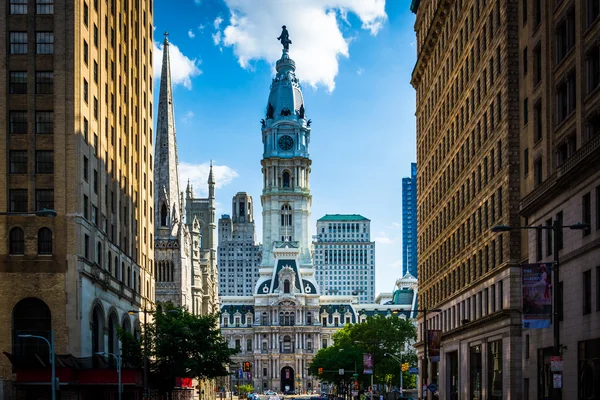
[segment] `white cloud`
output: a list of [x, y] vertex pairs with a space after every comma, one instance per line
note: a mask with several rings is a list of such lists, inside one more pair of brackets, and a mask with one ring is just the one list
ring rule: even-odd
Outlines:
[[338, 57], [349, 57], [349, 44], [352, 38], [343, 36], [338, 24], [338, 18], [348, 24], [348, 13], [354, 13], [362, 23], [362, 29], [369, 31], [371, 35], [376, 35], [388, 17], [385, 12], [385, 0], [305, 0], [300, 7], [282, 6], [281, 0], [261, 0], [261, 7], [256, 7], [255, 3], [244, 0], [225, 0], [231, 14], [230, 19], [222, 31], [220, 27], [223, 19], [219, 17], [213, 22], [217, 32], [213, 36], [216, 45], [230, 46], [242, 67], [247, 69], [251, 60], [263, 59], [274, 64], [281, 55], [281, 46], [276, 39], [281, 34], [281, 25], [286, 24], [290, 33], [290, 38], [293, 42], [290, 48], [290, 55], [296, 62], [300, 78], [312, 86], [324, 85], [331, 92], [335, 86], [335, 78], [338, 73]]
[[191, 122], [191, 118], [192, 119], [194, 115], [193, 111], [187, 111], [182, 118], [182, 122], [187, 123]]
[[204, 30], [205, 26], [204, 24], [201, 24], [197, 27], [200, 31]]
[[192, 29], [191, 28], [188, 32], [188, 36], [193, 39], [194, 37], [195, 39], [195, 34], [194, 34]]
[[363, 69], [365, 68], [360, 67], [362, 68], [358, 68], [357, 72], [356, 72], [359, 76], [363, 74], [365, 70]]
[[[169, 47], [171, 74], [172, 83], [175, 85], [182, 85], [188, 89], [192, 88], [191, 78], [203, 74], [199, 67], [201, 60], [195, 58], [191, 59], [184, 55], [177, 46], [170, 42]], [[154, 42], [154, 59], [153, 61], [155, 66], [154, 71], [154, 79], [160, 79], [163, 53], [162, 51], [163, 45], [156, 42]]]
[[386, 245], [387, 244], [392, 244], [395, 240], [391, 238], [386, 234], [388, 233], [381, 231], [376, 233], [372, 239], [375, 243], [378, 243]]
[[194, 1], [196, 5], [200, 5], [202, 2], [202, 0], [194, 0]]
[[[181, 191], [185, 191], [189, 179], [194, 191], [194, 196], [199, 197], [206, 197], [208, 194], [208, 187], [207, 182], [210, 169], [210, 163], [195, 164], [184, 162], [179, 162], [180, 188]], [[235, 170], [225, 165], [217, 165], [213, 164], [213, 170], [215, 181], [215, 185], [217, 189], [224, 187], [230, 183], [239, 176]]]

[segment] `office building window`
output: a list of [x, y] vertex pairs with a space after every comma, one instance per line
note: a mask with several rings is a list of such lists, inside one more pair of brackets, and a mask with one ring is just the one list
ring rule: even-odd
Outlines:
[[54, 54], [54, 32], [36, 32], [36, 54]]
[[99, 113], [98, 104], [98, 100], [94, 95], [93, 104], [93, 114], [95, 119], [97, 120], [98, 118], [98, 111]]
[[541, 82], [542, 76], [542, 51], [541, 44], [538, 43], [534, 49], [533, 53], [534, 59], [534, 70], [535, 68], [534, 83], [536, 85]]
[[94, 59], [93, 72], [93, 78], [95, 83], [97, 84], [98, 82], [98, 64]]
[[87, 28], [88, 25], [89, 15], [89, 8], [87, 2], [84, 2], [83, 13], [83, 20], [84, 24]]
[[85, 78], [83, 81], [83, 98], [86, 103], [88, 103], [88, 101], [89, 87], [88, 82]]
[[49, 255], [53, 253], [52, 244], [52, 232], [49, 228], [43, 227], [38, 232], [38, 254], [45, 255]]
[[526, 125], [528, 124], [528, 115], [529, 117], [528, 108], [528, 98], [525, 98], [523, 101], [523, 124]]
[[576, 102], [576, 89], [575, 72], [571, 71], [563, 82], [559, 84], [556, 90], [556, 106], [557, 108], [556, 112], [557, 118], [556, 123], [559, 124], [575, 110]]
[[87, 157], [85, 156], [83, 156], [83, 176], [86, 181], [88, 181], [89, 173], [89, 162]]
[[10, 111], [9, 116], [9, 130], [10, 134], [27, 134], [27, 111]]
[[542, 101], [540, 100], [535, 104], [534, 109], [534, 124], [535, 122], [534, 131], [534, 141], [536, 142], [542, 139], [543, 134], [542, 105]]
[[9, 154], [9, 172], [12, 174], [26, 174], [28, 169], [28, 162], [27, 151], [23, 151], [19, 150], [18, 151], [12, 150]]
[[96, 24], [94, 24], [93, 31], [93, 42], [95, 47], [97, 48], [98, 46], [98, 34], [99, 36], [98, 28]]
[[36, 151], [36, 174], [48, 174], [53, 173], [54, 165], [53, 151], [49, 150], [50, 151], [45, 150], [43, 151]]
[[564, 139], [557, 147], [556, 151], [557, 159], [557, 165], [561, 165], [570, 157], [575, 153], [576, 149], [576, 139], [575, 134], [571, 134]]
[[87, 259], [91, 258], [90, 257], [90, 247], [89, 245], [90, 239], [89, 235], [85, 234], [84, 237], [84, 257]]
[[[587, 88], [589, 94], [596, 89], [600, 83], [600, 47], [596, 44], [586, 55], [587, 82]], [[600, 4], [600, 0], [596, 1]]]
[[526, 46], [523, 50], [522, 56], [523, 70], [523, 75], [527, 75], [528, 69], [528, 49]]
[[575, 18], [574, 7], [568, 11], [565, 17], [557, 24], [555, 33], [556, 47], [556, 64], [560, 63], [574, 46], [575, 44]]
[[15, 227], [10, 230], [9, 237], [9, 251], [11, 255], [24, 255], [24, 232], [21, 228]]
[[543, 169], [542, 158], [539, 158], [534, 161], [534, 183], [536, 187], [540, 185], [543, 181]]
[[583, 307], [583, 315], [591, 313], [592, 309], [592, 279], [591, 274], [592, 270], [590, 269], [583, 272], [583, 292], [582, 290], [583, 299], [582, 303]]
[[36, 111], [36, 134], [53, 134], [54, 120], [54, 116], [52, 111]]
[[10, 54], [27, 54], [28, 50], [27, 36], [27, 32], [9, 32], [10, 44]]
[[36, 0], [36, 14], [41, 15], [49, 15], [54, 13], [54, 0]]
[[542, 0], [534, 0], [534, 12], [535, 24], [536, 28], [541, 22], [542, 18], [542, 8], [543, 10]]
[[51, 189], [37, 189], [36, 192], [36, 210], [50, 209], [54, 210], [54, 191]]
[[36, 94], [53, 94], [54, 84], [54, 76], [52, 71], [40, 71], [36, 73]]
[[87, 118], [84, 117], [83, 124], [83, 134], [85, 142], [88, 143], [89, 135], [89, 123], [87, 119]]
[[587, 6], [587, 25], [588, 27], [592, 25], [596, 20], [600, 14], [600, 0], [586, 0]]
[[523, 165], [524, 177], [527, 177], [529, 172], [529, 152], [528, 148], [525, 148], [523, 156]]
[[83, 45], [83, 58], [86, 65], [88, 64], [89, 56], [89, 50], [87, 41], [84, 40]]
[[28, 208], [27, 189], [13, 189], [9, 191], [9, 212], [27, 212]]
[[84, 195], [83, 198], [83, 215], [85, 219], [89, 219], [89, 199], [87, 195]]
[[10, 0], [10, 14], [13, 15], [18, 15], [27, 14], [27, 0]]
[[[589, 192], [582, 197], [582, 222], [590, 225], [591, 228], [591, 193]], [[591, 230], [591, 229], [588, 228], [583, 230], [583, 235], [584, 237], [590, 234]]]
[[11, 71], [9, 74], [9, 94], [27, 94], [27, 71]]

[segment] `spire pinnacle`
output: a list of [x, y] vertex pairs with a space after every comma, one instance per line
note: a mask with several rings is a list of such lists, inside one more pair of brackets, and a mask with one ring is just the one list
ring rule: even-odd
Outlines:
[[168, 38], [169, 34], [168, 31], [165, 31], [163, 35], [164, 35], [165, 39], [164, 37], [164, 44], [168, 44], [169, 42], [168, 43]]
[[210, 170], [208, 180], [208, 184], [215, 184], [215, 181], [213, 171], [213, 163], [211, 159], [210, 164]]

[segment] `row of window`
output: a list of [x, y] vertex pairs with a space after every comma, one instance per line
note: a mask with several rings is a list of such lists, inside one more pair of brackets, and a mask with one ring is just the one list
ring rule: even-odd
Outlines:
[[[9, 50], [10, 54], [28, 54], [28, 36], [27, 32], [9, 32]], [[54, 32], [36, 32], [36, 54], [40, 55], [47, 54], [54, 54]]]
[[[35, 13], [38, 15], [49, 15], [54, 14], [54, 0], [35, 0]], [[10, 7], [9, 11], [11, 15], [23, 15], [28, 13], [28, 0], [10, 0]]]
[[[28, 111], [9, 111], [9, 134], [28, 134]], [[54, 115], [53, 111], [35, 111], [35, 134], [54, 134]]]
[[[28, 201], [28, 189], [9, 189], [9, 212], [29, 212]], [[35, 189], [35, 210], [54, 209], [54, 189]]]
[[[54, 94], [54, 73], [51, 71], [36, 71], [35, 76], [35, 94]], [[28, 76], [27, 71], [9, 71], [9, 94], [27, 94]]]
[[[14, 174], [28, 174], [28, 156], [29, 152], [26, 150], [11, 150], [9, 153], [9, 173]], [[35, 153], [35, 174], [50, 174], [54, 172], [54, 152], [51, 150], [37, 150]]]
[[[9, 233], [9, 254], [14, 255], [25, 255], [25, 237], [23, 229], [14, 226]], [[39, 230], [37, 236], [37, 251], [39, 255], [51, 255], [53, 252], [53, 235], [51, 229], [44, 227]]]

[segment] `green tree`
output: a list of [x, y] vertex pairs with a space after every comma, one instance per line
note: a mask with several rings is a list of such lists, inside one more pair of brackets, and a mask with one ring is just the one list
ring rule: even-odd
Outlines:
[[244, 384], [242, 385], [237, 385], [238, 393], [239, 398], [242, 398], [248, 395], [248, 393], [252, 393], [254, 390], [254, 388], [252, 384]]
[[[383, 356], [387, 353], [398, 355], [410, 343], [416, 339], [416, 329], [412, 322], [395, 317], [374, 316], [368, 318], [365, 322], [346, 326], [333, 335], [334, 344], [317, 352], [309, 367], [309, 373], [322, 381], [337, 385], [344, 386], [356, 379], [364, 389], [370, 385], [370, 375], [363, 374], [363, 353], [369, 353], [373, 355], [374, 363], [374, 381], [380, 383], [399, 382], [400, 367], [397, 361], [392, 358]], [[408, 384], [412, 378], [408, 374], [404, 374]], [[339, 372], [340, 368], [344, 368], [344, 375], [340, 377]], [[354, 379], [352, 371], [356, 369], [358, 377]], [[323, 368], [323, 375], [318, 375], [319, 368]]]
[[[236, 354], [239, 350], [229, 348], [219, 329], [219, 319], [217, 314], [200, 316], [189, 313], [186, 309], [167, 303], [158, 308], [154, 316], [154, 322], [146, 325], [139, 342], [129, 333], [121, 332], [121, 338], [123, 345], [124, 360], [134, 365], [139, 365], [145, 354], [149, 357], [150, 383], [162, 394], [167, 394], [171, 397], [176, 378], [206, 378], [210, 379], [228, 374], [226, 367], [231, 361], [231, 356]], [[148, 343], [148, 348], [144, 348], [144, 343]]]

